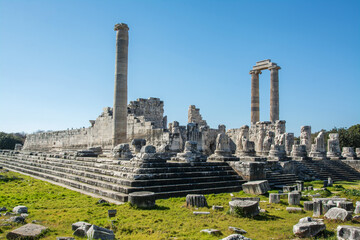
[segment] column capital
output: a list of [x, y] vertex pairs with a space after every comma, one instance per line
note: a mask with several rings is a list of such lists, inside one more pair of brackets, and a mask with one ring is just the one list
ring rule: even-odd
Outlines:
[[251, 74], [253, 74], [257, 75], [262, 73], [261, 70], [250, 70], [249, 74], [253, 75]]
[[129, 28], [128, 25], [124, 23], [119, 23], [121, 24], [115, 24], [114, 29], [114, 31], [125, 30], [127, 30], [128, 32]]
[[279, 70], [282, 68], [276, 65], [273, 65], [271, 66], [267, 69], [272, 70]]

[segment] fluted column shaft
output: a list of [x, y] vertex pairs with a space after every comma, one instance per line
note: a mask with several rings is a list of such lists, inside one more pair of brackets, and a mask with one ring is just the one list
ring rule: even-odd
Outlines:
[[260, 121], [260, 116], [259, 101], [260, 103], [259, 94], [259, 74], [261, 74], [261, 71], [257, 70], [252, 70], [250, 71], [251, 77], [251, 124], [255, 124], [256, 122]]
[[117, 31], [116, 40], [116, 51], [115, 74], [115, 86], [114, 97], [113, 120], [113, 146], [123, 143], [127, 142], [127, 82], [128, 60], [128, 39], [129, 41], [128, 32], [129, 28], [126, 24], [122, 23], [120, 24], [116, 24], [114, 30]]
[[271, 123], [272, 122], [276, 122], [274, 121], [279, 120], [279, 81], [278, 70], [281, 68], [277, 66], [276, 66], [269, 68], [270, 72], [270, 118]]

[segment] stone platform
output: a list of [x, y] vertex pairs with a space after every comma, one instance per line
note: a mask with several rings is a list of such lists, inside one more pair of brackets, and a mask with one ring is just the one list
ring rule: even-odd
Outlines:
[[156, 198], [165, 198], [183, 196], [196, 193], [203, 194], [241, 191], [241, 185], [245, 182], [230, 166], [225, 163], [220, 162], [212, 163], [205, 162], [195, 163], [175, 163], [171, 162], [161, 163], [144, 163], [97, 158], [68, 156], [47, 153], [3, 151], [0, 154], [0, 166], [10, 170], [15, 171], [39, 178], [77, 191], [97, 197], [111, 199], [120, 202], [124, 202], [128, 201], [128, 194], [133, 192], [144, 191], [149, 191], [154, 192]]

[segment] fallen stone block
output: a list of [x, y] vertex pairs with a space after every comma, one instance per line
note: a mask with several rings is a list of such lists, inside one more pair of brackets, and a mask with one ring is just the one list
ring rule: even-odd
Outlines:
[[74, 231], [80, 227], [82, 226], [86, 226], [87, 230], [86, 228], [86, 231], [90, 228], [92, 224], [85, 222], [82, 221], [74, 223], [72, 225], [72, 230]]
[[313, 207], [313, 217], [318, 217], [322, 215], [323, 213], [323, 206], [322, 206], [323, 204], [321, 200], [316, 200], [315, 202], [314, 200]]
[[351, 226], [345, 225], [341, 226], [341, 225], [337, 227], [337, 239], [340, 240], [356, 240], [360, 239], [360, 227]]
[[262, 180], [260, 181], [251, 181], [246, 183], [242, 185], [242, 188], [245, 193], [257, 195], [261, 195], [266, 193], [271, 189], [267, 180]]
[[26, 239], [30, 240], [38, 238], [39, 236], [45, 232], [48, 228], [44, 226], [29, 223], [8, 233], [6, 236], [6, 238], [10, 240], [15, 239]]
[[206, 233], [212, 235], [221, 235], [221, 231], [216, 229], [204, 229], [199, 232]]
[[116, 216], [117, 210], [115, 209], [110, 209], [112, 210], [108, 210], [108, 216], [109, 218], [114, 217]]
[[270, 193], [269, 196], [269, 203], [274, 203], [276, 204], [280, 202], [280, 199], [281, 195], [277, 193]]
[[82, 237], [86, 237], [87, 235], [87, 231], [89, 228], [88, 229], [86, 225], [83, 225], [79, 227], [74, 231], [73, 235], [75, 236]]
[[200, 194], [188, 194], [186, 197], [186, 206], [189, 207], [206, 207], [208, 206], [207, 203], [205, 196]]
[[115, 238], [115, 236], [112, 230], [111, 230], [94, 225], [93, 224], [87, 232], [87, 236], [89, 239], [93, 239], [110, 240], [114, 240]]
[[336, 208], [332, 208], [323, 216], [328, 219], [335, 220], [346, 221], [351, 220], [352, 216], [349, 212], [344, 209], [335, 207]]
[[310, 217], [303, 217], [305, 218], [301, 218], [298, 223], [306, 223], [311, 222], [314, 220]]
[[21, 223], [25, 222], [25, 218], [20, 216], [12, 216], [14, 217], [9, 217], [11, 218], [7, 221], [12, 222]]
[[306, 201], [302, 204], [304, 205], [304, 210], [307, 211], [313, 211], [314, 202], [312, 201]]
[[336, 204], [331, 201], [330, 200], [327, 204], [323, 204], [323, 214], [324, 214], [330, 209], [336, 207]]
[[349, 201], [341, 201], [343, 202], [338, 202], [337, 205], [338, 208], [342, 208], [346, 210], [347, 211], [353, 211], [354, 209], [353, 203]]
[[[354, 212], [355, 214], [359, 214], [360, 212], [360, 204], [356, 204], [355, 211]], [[357, 203], [358, 203], [358, 202], [357, 201]]]
[[139, 208], [151, 208], [155, 207], [155, 196], [154, 192], [142, 191], [138, 191], [140, 192], [136, 192], [130, 193], [128, 199], [131, 204]]
[[227, 236], [228, 237], [221, 239], [224, 240], [251, 240], [251, 239], [244, 236], [240, 234], [234, 234]]
[[229, 230], [239, 234], [245, 234], [248, 232], [244, 230], [236, 227], [229, 226], [228, 228]]
[[321, 232], [325, 230], [326, 228], [325, 224], [323, 222], [317, 221], [314, 220], [309, 217], [304, 218], [300, 219], [299, 223], [293, 226], [293, 232], [297, 237], [304, 238], [308, 238], [313, 237], [317, 235]]
[[295, 192], [290, 192], [288, 195], [288, 201], [289, 205], [300, 205], [301, 194], [299, 192], [293, 191]]
[[17, 206], [13, 208], [13, 211], [15, 214], [28, 213], [28, 208], [25, 206]]
[[259, 214], [259, 203], [255, 201], [247, 201], [249, 200], [241, 201], [239, 200], [229, 201], [230, 211], [230, 213], [235, 215], [246, 216], [255, 216]]

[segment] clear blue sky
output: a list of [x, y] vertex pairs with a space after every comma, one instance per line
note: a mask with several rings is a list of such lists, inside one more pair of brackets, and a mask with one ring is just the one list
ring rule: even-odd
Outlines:
[[[11, 132], [24, 131], [28, 133], [38, 130], [57, 130], [90, 126], [88, 120], [97, 118], [103, 107], [113, 105], [115, 42], [114, 23], [126, 22], [130, 28], [128, 83], [129, 101], [139, 98], [160, 97], [165, 103], [165, 113], [170, 121], [178, 120], [182, 125], [186, 124], [188, 106], [193, 104], [201, 109], [201, 113], [210, 126], [216, 128], [218, 124], [225, 124], [229, 130], [250, 123], [250, 70], [257, 60], [270, 59], [282, 68], [279, 73], [280, 85], [280, 119], [287, 120], [287, 131], [299, 135], [300, 125], [311, 125], [314, 131], [335, 127], [347, 127], [360, 122], [359, 100], [360, 84], [360, 1], [300, 0], [226, 1], [148, 1], [106, 1], [64, 0], [60, 1], [10, 0], [0, 0], [0, 131]], [[262, 121], [269, 120], [270, 76], [267, 70], [260, 77], [260, 117]]]

